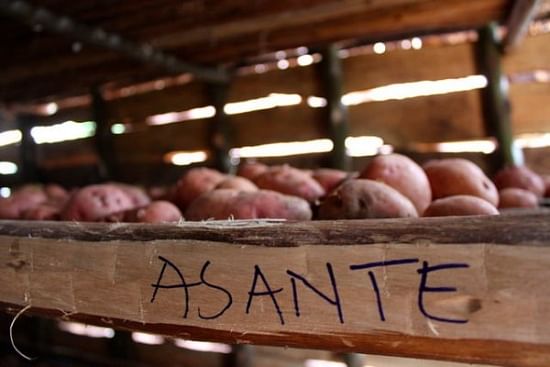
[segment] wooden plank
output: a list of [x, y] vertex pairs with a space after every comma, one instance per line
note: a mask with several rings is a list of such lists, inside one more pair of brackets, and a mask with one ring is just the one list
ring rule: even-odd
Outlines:
[[548, 102], [550, 99], [550, 83], [532, 83], [528, 84], [512, 84], [510, 88], [511, 116], [513, 134], [530, 133], [539, 133], [550, 132], [550, 105]]
[[310, 108], [303, 104], [293, 106], [281, 107], [242, 114], [232, 115], [230, 120], [234, 130], [234, 146], [236, 147], [283, 142], [298, 141], [325, 138], [328, 132], [319, 123], [322, 118], [322, 110]]
[[502, 45], [504, 52], [509, 52], [518, 47], [521, 42], [527, 33], [530, 23], [536, 16], [539, 11], [539, 9], [543, 2], [542, 0], [516, 0], [513, 6], [511, 13], [508, 18], [506, 26], [507, 32], [502, 42]]
[[472, 43], [453, 45], [446, 45], [438, 47], [425, 47], [418, 50], [394, 50], [380, 54], [368, 54], [351, 57], [342, 60], [345, 81], [344, 86], [345, 92], [357, 91], [390, 84], [427, 80], [436, 80], [463, 77], [476, 74], [474, 51]]
[[174, 225], [55, 223], [0, 221], [0, 278], [4, 285], [0, 298], [3, 307], [14, 311], [25, 305], [32, 305], [30, 313], [61, 316], [70, 319], [199, 340], [295, 346], [495, 364], [506, 366], [547, 366], [550, 360], [550, 287], [547, 281], [550, 271], [550, 232], [548, 211], [530, 214], [477, 217], [332, 221], [285, 223], [278, 221], [220, 221]]
[[518, 48], [515, 52], [505, 55], [502, 60], [502, 65], [503, 71], [507, 74], [530, 71], [539, 69], [546, 70], [550, 69], [550, 59], [548, 56], [550, 53], [550, 33], [545, 33], [534, 36], [527, 37]]
[[472, 91], [388, 101], [366, 103], [355, 106], [350, 106], [350, 136], [373, 135], [382, 137], [386, 143], [402, 147], [406, 146], [410, 142], [437, 142], [480, 138], [485, 136], [481, 118], [481, 108], [479, 98], [479, 91]]
[[137, 94], [129, 97], [115, 99], [108, 102], [108, 114], [112, 122], [120, 122], [128, 119], [137, 121], [141, 121], [150, 116], [170, 112], [178, 112], [187, 110], [192, 108], [205, 106], [209, 104], [206, 92], [205, 85], [201, 83], [193, 82], [184, 85], [166, 88], [161, 90], [157, 90], [146, 93]]
[[173, 150], [204, 150], [208, 149], [208, 120], [201, 119], [159, 126], [148, 127], [141, 131], [113, 136], [115, 150], [119, 153], [120, 163], [130, 160], [134, 160], [142, 154], [149, 156], [153, 154], [157, 156], [159, 161], [162, 159], [162, 155]]
[[539, 174], [543, 174], [550, 175], [550, 147], [546, 147], [542, 148], [532, 148], [524, 149], [525, 160], [525, 164], [530, 168]]
[[65, 122], [66, 121], [74, 121], [79, 122], [92, 121], [93, 119], [90, 106], [89, 105], [85, 106], [62, 109], [54, 114], [49, 116], [36, 116], [36, 125], [43, 126], [51, 125]]

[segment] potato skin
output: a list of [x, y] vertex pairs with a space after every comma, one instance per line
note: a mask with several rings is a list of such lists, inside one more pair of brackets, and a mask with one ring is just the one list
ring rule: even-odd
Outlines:
[[269, 168], [268, 166], [259, 162], [249, 161], [240, 165], [237, 170], [237, 175], [248, 179], [252, 181], [261, 174], [265, 173]]
[[447, 158], [449, 159], [433, 160], [428, 162], [423, 166], [431, 186], [433, 200], [450, 196], [463, 195], [477, 196], [487, 201], [496, 207], [498, 204], [498, 192], [495, 186], [477, 165], [465, 159], [459, 158]]
[[417, 217], [417, 212], [410, 200], [393, 188], [381, 182], [365, 179], [354, 179], [345, 182], [334, 192], [323, 200], [319, 206], [318, 215], [319, 219], [349, 219], [382, 218]]
[[544, 197], [546, 198], [550, 197], [550, 175], [543, 175], [542, 178], [544, 182], [545, 186], [545, 192]]
[[185, 219], [191, 221], [212, 219], [225, 220], [230, 218], [239, 219], [278, 218], [292, 220], [309, 220], [312, 216], [311, 208], [305, 200], [300, 198], [286, 195], [277, 192], [266, 190], [261, 190], [253, 192], [241, 191], [230, 189], [219, 189], [203, 194], [192, 203], [185, 212]]
[[499, 201], [499, 208], [538, 208], [538, 198], [535, 194], [530, 191], [518, 188], [507, 188], [499, 191], [500, 200]]
[[285, 194], [300, 197], [311, 203], [315, 202], [320, 198], [325, 195], [325, 191], [321, 185], [307, 173], [287, 165], [281, 166], [273, 166], [270, 169], [254, 179], [255, 184], [261, 189], [276, 191]]
[[423, 217], [452, 216], [488, 215], [498, 215], [499, 213], [495, 207], [487, 201], [476, 196], [466, 195], [458, 195], [454, 196], [450, 196], [438, 199], [432, 202], [424, 213]]
[[32, 185], [25, 185], [18, 189], [8, 198], [0, 198], [0, 219], [22, 219], [24, 212], [41, 204], [46, 202], [48, 198], [46, 194], [40, 186]]
[[542, 197], [545, 193], [545, 185], [543, 179], [538, 175], [528, 168], [524, 166], [509, 166], [499, 171], [494, 177], [494, 181], [498, 189], [500, 190], [511, 187], [521, 188], [532, 192], [539, 197]]
[[61, 220], [92, 221], [100, 221], [112, 214], [134, 208], [132, 200], [125, 192], [116, 186], [111, 184], [101, 184], [97, 185], [92, 185], [79, 189], [72, 195], [67, 204], [62, 211], [61, 216]]
[[51, 221], [60, 220], [62, 208], [58, 205], [50, 203], [43, 203], [27, 210], [23, 213], [22, 218], [26, 220], [46, 220]]
[[335, 169], [321, 168], [313, 171], [312, 176], [323, 188], [327, 194], [331, 192], [339, 186], [342, 182], [348, 178], [350, 174], [346, 171]]
[[373, 158], [365, 169], [360, 173], [360, 178], [364, 178], [383, 182], [397, 190], [411, 201], [421, 215], [431, 202], [432, 195], [430, 183], [426, 174], [420, 166], [408, 157], [398, 154], [390, 154], [388, 155], [380, 155]]
[[148, 195], [145, 190], [139, 187], [134, 185], [117, 182], [111, 183], [126, 193], [127, 195], [132, 201], [135, 207], [140, 207], [148, 205], [152, 201]]
[[254, 183], [248, 179], [244, 177], [234, 176], [230, 176], [225, 179], [218, 184], [214, 189], [233, 189], [241, 191], [257, 191], [258, 187]]
[[186, 172], [178, 181], [176, 185], [175, 199], [175, 203], [183, 210], [194, 200], [204, 193], [212, 190], [227, 177], [224, 174], [212, 169], [202, 167], [200, 168], [193, 168]]

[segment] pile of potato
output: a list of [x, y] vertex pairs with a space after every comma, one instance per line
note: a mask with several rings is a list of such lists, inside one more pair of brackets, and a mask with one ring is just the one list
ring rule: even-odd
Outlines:
[[467, 160], [458, 158], [429, 161], [421, 167], [405, 155], [391, 154], [374, 157], [362, 171], [351, 173], [333, 169], [302, 170], [287, 165], [269, 166], [251, 161], [240, 166], [236, 175], [227, 175], [209, 168], [194, 168], [187, 171], [172, 188], [165, 190], [152, 189], [148, 192], [136, 186], [119, 183], [111, 183], [92, 185], [68, 192], [58, 185], [26, 185], [15, 191], [11, 197], [0, 200], [0, 219], [52, 220], [155, 223], [185, 220], [281, 218], [290, 220], [392, 218], [407, 217], [465, 215], [493, 215], [499, 213], [499, 208], [537, 208], [541, 197], [550, 195], [550, 176], [541, 177], [523, 166], [505, 168], [490, 180], [478, 166]]

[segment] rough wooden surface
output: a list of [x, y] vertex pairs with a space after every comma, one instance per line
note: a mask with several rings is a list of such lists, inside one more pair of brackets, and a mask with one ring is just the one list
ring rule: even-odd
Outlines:
[[307, 347], [486, 363], [508, 366], [547, 366], [550, 362], [550, 289], [547, 280], [550, 275], [550, 226], [548, 211], [487, 217], [479, 217], [285, 223], [278, 221], [225, 221], [157, 226], [121, 224], [49, 223], [5, 221], [0, 223], [0, 279], [3, 285], [0, 300], [4, 309], [14, 311], [31, 304], [31, 312], [100, 324], [203, 340]]

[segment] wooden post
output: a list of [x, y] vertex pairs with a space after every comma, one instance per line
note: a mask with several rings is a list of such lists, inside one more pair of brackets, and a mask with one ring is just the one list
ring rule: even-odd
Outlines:
[[210, 131], [210, 145], [214, 161], [214, 167], [222, 172], [228, 173], [232, 171], [233, 167], [229, 153], [229, 149], [231, 138], [231, 133], [226, 113], [224, 111], [224, 106], [226, 101], [229, 88], [229, 83], [212, 83], [208, 85], [207, 91], [212, 105], [216, 108], [216, 113], [211, 122]]
[[518, 46], [528, 32], [529, 25], [537, 13], [537, 10], [542, 2], [541, 0], [515, 0], [513, 7], [507, 22], [507, 32], [502, 44], [502, 48], [504, 52], [509, 52]]
[[99, 170], [99, 177], [102, 181], [113, 179], [113, 172], [117, 171], [113, 168], [116, 166], [116, 157], [112, 140], [111, 125], [107, 117], [104, 99], [99, 88], [95, 87], [91, 89], [92, 103], [91, 105], [93, 118], [96, 124], [95, 145], [99, 160], [98, 164]]
[[477, 59], [479, 72], [487, 77], [487, 87], [483, 89], [481, 93], [482, 99], [482, 105], [486, 130], [487, 134], [496, 138], [498, 145], [495, 155], [495, 168], [498, 169], [504, 166], [521, 164], [523, 160], [521, 155], [521, 151], [514, 149], [510, 118], [510, 105], [508, 97], [508, 82], [505, 75], [502, 74], [501, 65], [501, 56], [500, 45], [497, 33], [497, 26], [494, 24], [490, 24], [478, 30]]
[[345, 363], [347, 367], [363, 367], [365, 363], [365, 360], [364, 355], [356, 353], [347, 353], [343, 355], [344, 364]]
[[21, 132], [22, 136], [20, 148], [21, 176], [21, 180], [24, 182], [31, 182], [39, 180], [40, 177], [37, 162], [36, 145], [31, 134], [31, 129], [34, 124], [32, 116], [28, 115], [19, 115], [17, 118], [17, 125]]
[[327, 99], [326, 114], [326, 119], [330, 137], [333, 143], [333, 148], [330, 165], [334, 168], [347, 170], [350, 165], [350, 160], [346, 153], [345, 140], [348, 134], [348, 114], [347, 107], [341, 103], [342, 91], [342, 67], [341, 62], [338, 56], [338, 48], [333, 44], [321, 50], [322, 60], [320, 64], [320, 69], [325, 98]]
[[250, 367], [254, 366], [253, 359], [254, 361], [254, 346], [248, 345], [234, 345], [232, 348], [232, 352], [228, 355], [226, 361], [225, 359], [224, 367]]

